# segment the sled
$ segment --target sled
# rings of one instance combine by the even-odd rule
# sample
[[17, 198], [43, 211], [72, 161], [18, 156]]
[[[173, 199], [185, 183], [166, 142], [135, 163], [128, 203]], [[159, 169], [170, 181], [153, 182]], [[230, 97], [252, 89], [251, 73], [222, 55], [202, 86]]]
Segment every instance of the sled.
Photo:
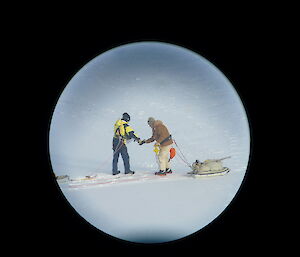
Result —
[[224, 168], [220, 170], [208, 171], [195, 172], [191, 171], [193, 172], [188, 172], [188, 176], [189, 175], [194, 178], [208, 177], [215, 176], [219, 176], [224, 175], [228, 173], [229, 173], [230, 169], [226, 167], [224, 167]]
[[70, 179], [68, 175], [59, 175], [61, 176], [56, 176], [56, 180], [61, 183], [69, 181]]

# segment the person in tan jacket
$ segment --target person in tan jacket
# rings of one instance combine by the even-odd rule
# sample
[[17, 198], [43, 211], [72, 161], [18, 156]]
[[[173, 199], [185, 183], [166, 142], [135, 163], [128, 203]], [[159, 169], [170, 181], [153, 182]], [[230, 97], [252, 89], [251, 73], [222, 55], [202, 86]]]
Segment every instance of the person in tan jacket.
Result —
[[148, 124], [152, 129], [152, 137], [146, 140], [141, 141], [140, 144], [141, 145], [145, 143], [150, 143], [156, 141], [156, 146], [159, 146], [159, 152], [158, 157], [160, 169], [159, 172], [156, 172], [155, 175], [165, 175], [168, 173], [172, 173], [172, 171], [170, 167], [170, 150], [172, 146], [173, 142], [172, 137], [169, 132], [167, 128], [163, 123], [163, 122], [159, 120], [155, 120], [153, 117], [149, 117], [151, 118], [148, 118]]

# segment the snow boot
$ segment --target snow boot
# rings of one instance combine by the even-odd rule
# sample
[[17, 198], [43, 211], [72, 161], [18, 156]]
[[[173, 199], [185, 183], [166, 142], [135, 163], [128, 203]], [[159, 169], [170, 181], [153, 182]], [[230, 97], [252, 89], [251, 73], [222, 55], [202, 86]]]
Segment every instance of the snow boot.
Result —
[[130, 170], [130, 171], [125, 172], [125, 174], [130, 174], [131, 175], [135, 174], [135, 172]]
[[167, 174], [172, 174], [172, 170], [169, 168], [167, 168], [165, 172]]
[[162, 170], [158, 171], [160, 172], [155, 172], [155, 175], [164, 176], [166, 176], [166, 172]]
[[112, 175], [116, 175], [120, 174], [120, 173], [119, 169], [117, 172], [113, 172]]

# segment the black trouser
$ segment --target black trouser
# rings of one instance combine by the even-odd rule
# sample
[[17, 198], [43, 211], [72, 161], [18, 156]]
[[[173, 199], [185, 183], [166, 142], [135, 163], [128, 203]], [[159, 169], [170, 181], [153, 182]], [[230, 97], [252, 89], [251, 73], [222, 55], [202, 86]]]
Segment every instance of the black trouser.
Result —
[[114, 151], [112, 167], [112, 172], [113, 174], [117, 174], [118, 172], [118, 163], [119, 155], [121, 154], [123, 161], [125, 169], [125, 173], [131, 172], [130, 171], [129, 157], [126, 145], [122, 142], [120, 142], [121, 139], [113, 137], [113, 151]]

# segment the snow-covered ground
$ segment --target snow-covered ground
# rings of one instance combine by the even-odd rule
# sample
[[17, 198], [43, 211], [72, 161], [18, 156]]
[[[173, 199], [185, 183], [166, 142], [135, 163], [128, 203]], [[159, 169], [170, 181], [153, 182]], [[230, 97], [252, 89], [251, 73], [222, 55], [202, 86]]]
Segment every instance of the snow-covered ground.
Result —
[[[238, 190], [244, 177], [248, 163], [250, 147], [249, 125], [244, 108], [236, 92], [229, 81], [216, 67], [200, 56], [190, 51], [173, 45], [150, 42], [144, 42], [118, 47], [99, 56], [87, 64], [72, 78], [59, 99], [52, 118], [49, 141], [52, 166], [57, 176], [67, 174], [72, 178], [98, 173], [111, 175], [113, 125], [123, 112], [128, 112], [131, 116], [130, 124], [142, 139], [151, 137], [151, 130], [147, 124], [147, 119], [151, 116], [162, 121], [166, 124], [190, 164], [197, 159], [202, 160], [232, 156], [223, 162], [224, 166], [231, 168], [231, 172], [223, 176], [197, 179], [188, 178], [183, 175], [190, 170], [178, 157], [171, 161], [174, 173], [166, 178], [117, 183], [111, 185], [72, 189], [62, 184], [62, 191], [75, 210], [90, 223], [104, 232], [121, 239], [138, 242], [158, 242], [174, 240], [188, 235], [197, 231], [217, 217], [228, 205]], [[140, 146], [134, 142], [128, 142], [128, 148], [132, 170], [136, 170], [136, 176], [143, 173], [151, 173], [158, 170], [153, 150], [153, 143]], [[120, 157], [119, 168], [123, 172], [123, 163]]]

